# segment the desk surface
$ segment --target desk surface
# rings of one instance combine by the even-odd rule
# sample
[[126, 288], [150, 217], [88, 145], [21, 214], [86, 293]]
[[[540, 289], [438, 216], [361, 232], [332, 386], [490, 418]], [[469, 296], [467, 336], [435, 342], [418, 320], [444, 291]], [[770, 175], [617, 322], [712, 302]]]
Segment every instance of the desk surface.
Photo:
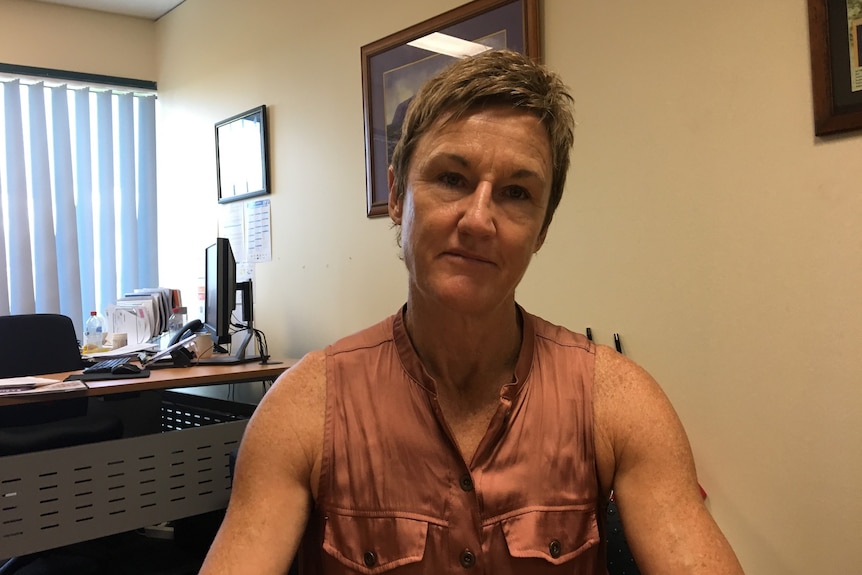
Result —
[[[299, 360], [293, 359], [286, 359], [277, 364], [275, 360], [264, 365], [257, 362], [229, 365], [206, 365], [181, 368], [158, 368], [150, 370], [150, 376], [146, 378], [118, 379], [85, 382], [89, 389], [54, 393], [45, 393], [15, 396], [0, 396], [0, 406], [59, 400], [78, 397], [90, 397], [162, 389], [231, 383], [238, 383], [276, 378]], [[63, 380], [70, 375], [81, 371], [62, 372], [62, 373], [39, 375], [44, 378]]]

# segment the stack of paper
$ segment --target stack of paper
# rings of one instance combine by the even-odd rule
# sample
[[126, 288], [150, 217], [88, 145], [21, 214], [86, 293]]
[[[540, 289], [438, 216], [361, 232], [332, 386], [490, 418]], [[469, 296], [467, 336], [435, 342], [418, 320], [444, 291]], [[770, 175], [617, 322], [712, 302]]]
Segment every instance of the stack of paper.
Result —
[[125, 346], [98, 352], [83, 354], [82, 357], [89, 359], [96, 359], [126, 356], [137, 356], [142, 352], [147, 352], [156, 351], [159, 346], [155, 343], [142, 343], [138, 344], [129, 344]]
[[0, 396], [7, 395], [20, 395], [42, 393], [51, 393], [63, 391], [70, 391], [78, 389], [86, 389], [86, 385], [79, 381], [70, 381], [70, 382], [38, 377], [26, 376], [22, 377], [8, 378], [0, 379]]
[[114, 304], [107, 306], [106, 313], [108, 331], [112, 333], [127, 333], [127, 343], [132, 344], [144, 343], [167, 330], [167, 323], [173, 308], [182, 305], [179, 290], [167, 288], [140, 288], [126, 294]]

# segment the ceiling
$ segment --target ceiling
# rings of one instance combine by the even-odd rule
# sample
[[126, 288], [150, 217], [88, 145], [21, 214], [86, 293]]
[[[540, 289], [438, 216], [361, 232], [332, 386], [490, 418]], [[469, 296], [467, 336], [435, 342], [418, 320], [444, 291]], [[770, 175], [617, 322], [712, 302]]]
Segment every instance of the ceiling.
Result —
[[151, 20], [157, 20], [183, 2], [185, 0], [34, 0], [38, 1], [118, 14], [143, 18]]

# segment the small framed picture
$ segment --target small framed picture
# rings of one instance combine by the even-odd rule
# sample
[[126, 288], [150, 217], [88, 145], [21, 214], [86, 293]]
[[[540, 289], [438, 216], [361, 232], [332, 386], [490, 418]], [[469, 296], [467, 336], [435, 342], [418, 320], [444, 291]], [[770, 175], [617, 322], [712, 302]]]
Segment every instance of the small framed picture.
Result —
[[361, 47], [365, 137], [367, 218], [388, 214], [388, 193], [387, 172], [408, 104], [424, 83], [456, 59], [490, 49], [513, 49], [536, 59], [540, 58], [539, 41], [539, 0], [476, 0], [367, 45]]
[[218, 202], [223, 203], [232, 202], [270, 193], [268, 169], [267, 122], [266, 106], [262, 105], [216, 123], [215, 130]]

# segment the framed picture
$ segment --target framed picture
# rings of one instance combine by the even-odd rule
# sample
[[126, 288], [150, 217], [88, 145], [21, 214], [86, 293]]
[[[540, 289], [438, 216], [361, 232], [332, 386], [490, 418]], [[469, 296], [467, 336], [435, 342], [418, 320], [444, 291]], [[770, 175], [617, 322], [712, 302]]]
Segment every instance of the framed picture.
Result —
[[407, 105], [423, 83], [456, 59], [490, 49], [508, 48], [524, 53], [535, 59], [540, 58], [539, 25], [539, 0], [475, 0], [466, 4], [367, 45], [361, 47], [365, 136], [367, 217], [383, 216], [388, 213], [388, 191], [387, 172], [393, 150], [398, 140]]
[[862, 128], [862, 41], [862, 0], [808, 0], [810, 47], [811, 56], [815, 135], [822, 136]]
[[266, 106], [262, 105], [219, 122], [215, 124], [216, 159], [218, 196], [218, 203], [231, 202], [269, 193], [267, 130], [267, 121]]

